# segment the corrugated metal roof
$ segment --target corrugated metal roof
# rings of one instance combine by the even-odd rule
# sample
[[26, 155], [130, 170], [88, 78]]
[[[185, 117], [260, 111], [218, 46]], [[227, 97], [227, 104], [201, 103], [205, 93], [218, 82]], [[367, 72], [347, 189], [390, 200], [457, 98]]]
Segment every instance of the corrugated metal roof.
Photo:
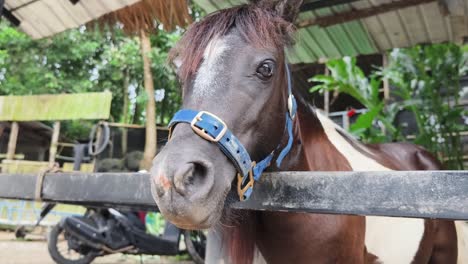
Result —
[[[382, 52], [394, 47], [407, 47], [423, 43], [437, 43], [450, 41], [459, 42], [468, 35], [468, 0], [461, 0], [461, 6], [456, 7], [451, 14], [445, 15], [437, 1], [416, 6], [404, 8], [397, 11], [393, 11], [366, 18], [324, 28], [314, 26], [298, 29], [298, 42], [288, 54], [291, 63], [312, 63], [321, 59], [341, 57], [347, 55], [352, 56], [362, 54], [370, 54]], [[304, 12], [299, 15], [298, 21], [332, 15], [338, 15], [343, 12], [371, 7], [393, 2], [401, 2], [401, 0], [363, 0], [345, 4]], [[193, 0], [208, 12], [212, 12], [221, 9], [244, 3], [246, 1], [238, 0]]]
[[135, 3], [141, 0], [82, 0], [74, 5], [68, 0], [5, 0], [5, 7], [15, 16], [21, 21], [20, 29], [34, 38], [41, 38], [50, 36], [70, 28], [75, 28], [97, 18], [105, 14]]

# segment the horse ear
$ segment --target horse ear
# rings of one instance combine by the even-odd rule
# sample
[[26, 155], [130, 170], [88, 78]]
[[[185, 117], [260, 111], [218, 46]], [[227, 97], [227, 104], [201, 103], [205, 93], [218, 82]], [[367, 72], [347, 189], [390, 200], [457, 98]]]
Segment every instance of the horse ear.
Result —
[[300, 5], [301, 7], [303, 1], [301, 0], [281, 0], [276, 3], [276, 7], [275, 8], [279, 15], [281, 16], [287, 21], [294, 23], [295, 20], [300, 10]]
[[292, 24], [295, 20], [300, 10], [300, 6], [302, 5], [303, 1], [304, 0], [251, 0], [252, 3], [266, 7], [272, 7], [277, 13], [279, 15], [285, 19], [285, 20], [291, 22]]

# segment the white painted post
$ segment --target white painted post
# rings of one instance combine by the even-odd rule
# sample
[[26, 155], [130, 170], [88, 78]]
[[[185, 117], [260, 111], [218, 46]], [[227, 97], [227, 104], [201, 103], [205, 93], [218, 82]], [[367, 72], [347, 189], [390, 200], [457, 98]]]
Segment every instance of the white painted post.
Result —
[[[324, 111], [327, 116], [329, 115], [329, 114], [330, 94], [328, 90], [324, 91]], [[325, 75], [329, 76], [328, 75], [330, 74], [329, 70], [325, 64], [324, 63], [325, 69]]]

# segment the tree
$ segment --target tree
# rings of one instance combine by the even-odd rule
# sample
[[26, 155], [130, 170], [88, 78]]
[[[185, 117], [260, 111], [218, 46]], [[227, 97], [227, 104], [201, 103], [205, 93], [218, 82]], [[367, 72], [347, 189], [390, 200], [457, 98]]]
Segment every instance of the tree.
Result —
[[149, 170], [151, 166], [152, 160], [156, 155], [157, 143], [156, 116], [155, 118], [156, 110], [154, 86], [153, 77], [151, 70], [151, 60], [150, 56], [151, 48], [151, 44], [150, 39], [147, 32], [143, 28], [140, 32], [141, 52], [143, 60], [144, 76], [144, 84], [148, 99], [146, 105], [146, 124], [145, 145], [143, 157], [140, 167]]
[[[108, 90], [112, 92], [113, 96], [111, 115], [113, 120], [126, 123], [144, 124], [146, 120], [145, 107], [148, 97], [143, 84], [143, 62], [140, 49], [140, 42], [138, 36], [130, 36], [124, 33], [119, 25], [106, 26], [96, 30], [90, 25], [64, 32], [48, 39], [34, 40], [20, 31], [6, 23], [0, 23], [0, 95], [50, 94], [88, 92]], [[180, 98], [178, 85], [174, 72], [166, 63], [168, 51], [180, 36], [180, 30], [170, 33], [160, 30], [151, 36], [152, 48], [148, 53], [151, 60], [151, 69], [155, 90], [164, 90], [164, 96], [157, 117], [158, 124], [165, 125], [180, 105]], [[62, 130], [65, 135], [74, 138], [86, 138], [93, 122], [85, 121], [65, 122]], [[151, 121], [156, 124], [156, 119]]]
[[157, 142], [155, 94], [153, 76], [151, 69], [151, 43], [149, 35], [152, 32], [158, 32], [156, 25], [167, 30], [172, 30], [177, 26], [184, 27], [191, 23], [192, 18], [189, 14], [189, 8], [185, 0], [175, 0], [171, 1], [157, 0], [142, 0], [140, 2], [116, 11], [103, 17], [96, 22], [99, 24], [121, 24], [125, 32], [129, 35], [138, 35], [141, 46], [141, 54], [143, 62], [143, 70], [144, 84], [146, 95], [146, 132], [144, 154], [140, 167], [143, 169], [150, 170], [152, 160], [156, 154]]
[[[139, 124], [166, 125], [180, 106], [181, 96], [175, 72], [167, 63], [168, 52], [179, 38], [184, 29], [193, 19], [197, 20], [204, 15], [203, 10], [191, 2], [188, 8], [185, 0], [164, 1], [144, 0], [108, 15], [95, 23], [87, 25], [58, 34], [48, 39], [34, 40], [5, 22], [0, 23], [0, 95], [48, 94], [85, 92], [109, 90], [113, 95], [111, 114], [111, 119], [118, 122]], [[92, 121], [63, 122], [62, 133], [71, 138], [82, 139], [87, 138]], [[141, 53], [140, 30], [142, 26], [153, 29], [148, 38], [150, 48], [147, 52]], [[145, 90], [143, 60], [145, 56], [149, 61], [146, 66], [146, 72], [152, 75], [146, 83], [153, 82], [153, 91]], [[158, 109], [156, 113], [146, 107], [147, 102], [154, 103], [155, 93], [158, 94]], [[156, 136], [150, 138], [156, 143]]]

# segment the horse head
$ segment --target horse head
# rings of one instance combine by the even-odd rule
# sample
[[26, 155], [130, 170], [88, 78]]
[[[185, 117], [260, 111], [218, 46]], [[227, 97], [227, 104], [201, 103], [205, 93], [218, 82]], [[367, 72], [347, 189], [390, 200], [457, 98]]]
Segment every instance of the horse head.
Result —
[[[183, 110], [176, 115], [171, 123], [171, 139], [154, 160], [151, 172], [153, 196], [164, 216], [179, 227], [187, 229], [201, 229], [211, 227], [220, 220], [228, 191], [236, 188], [242, 201], [252, 193], [253, 176], [258, 177], [274, 158], [285, 154], [283, 150], [288, 141], [288, 121], [291, 128], [294, 115], [294, 99], [288, 86], [289, 70], [285, 61], [285, 48], [292, 43], [294, 30], [293, 22], [302, 1], [269, 1], [265, 0], [220, 11], [210, 15], [189, 28], [172, 52], [175, 64], [179, 64], [178, 74], [183, 86]], [[253, 161], [260, 162], [257, 166]]]

